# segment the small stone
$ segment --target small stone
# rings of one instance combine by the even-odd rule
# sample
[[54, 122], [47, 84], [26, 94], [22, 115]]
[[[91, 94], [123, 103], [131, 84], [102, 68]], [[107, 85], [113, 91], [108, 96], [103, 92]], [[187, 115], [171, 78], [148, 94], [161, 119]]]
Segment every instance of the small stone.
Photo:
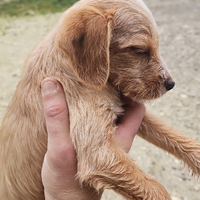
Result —
[[181, 173], [181, 177], [183, 181], [184, 179], [184, 181], [188, 179], [187, 178], [184, 173]]
[[180, 97], [183, 99], [185, 99], [189, 97], [185, 94], [181, 94]]
[[177, 170], [177, 168], [176, 167], [172, 167], [173, 170]]
[[173, 200], [182, 200], [180, 198], [173, 196], [170, 198]]
[[160, 116], [164, 116], [164, 112], [161, 111], [159, 114]]
[[5, 108], [8, 106], [8, 102], [0, 102], [0, 106], [2, 107], [6, 107]]
[[174, 159], [174, 161], [176, 164], [180, 164], [180, 161], [178, 159]]
[[146, 147], [142, 147], [143, 152], [144, 151], [147, 151], [147, 148]]
[[181, 35], [179, 35], [174, 39], [178, 40], [182, 40], [183, 38], [183, 36]]
[[200, 185], [196, 185], [195, 187], [194, 185], [194, 190], [197, 191], [199, 191], [200, 189]]

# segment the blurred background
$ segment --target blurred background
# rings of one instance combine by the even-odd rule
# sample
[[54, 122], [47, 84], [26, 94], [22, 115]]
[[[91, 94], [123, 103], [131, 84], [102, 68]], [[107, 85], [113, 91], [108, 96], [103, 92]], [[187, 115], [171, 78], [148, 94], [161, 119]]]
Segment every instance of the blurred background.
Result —
[[[165, 120], [173, 126], [200, 142], [200, 0], [180, 0], [176, 1], [172, 0], [144, 0], [152, 12], [154, 16], [161, 34], [160, 51], [172, 75], [176, 81], [176, 87], [159, 100], [153, 101], [147, 104], [148, 109]], [[15, 90], [17, 84], [20, 79], [21, 69], [26, 58], [30, 51], [55, 25], [61, 13], [75, 2], [74, 0], [0, 0], [0, 124], [6, 108]], [[175, 158], [141, 139], [137, 137], [129, 154], [146, 172], [154, 176], [168, 191], [171, 196], [172, 200], [200, 200], [200, 181], [190, 176], [186, 168]], [[102, 198], [104, 200], [122, 200], [123, 198], [107, 190]]]

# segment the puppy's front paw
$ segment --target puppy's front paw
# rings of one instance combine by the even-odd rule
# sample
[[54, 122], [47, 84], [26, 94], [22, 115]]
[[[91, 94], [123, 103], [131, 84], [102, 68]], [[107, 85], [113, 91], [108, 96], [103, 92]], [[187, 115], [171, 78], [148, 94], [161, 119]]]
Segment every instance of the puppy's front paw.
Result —
[[168, 193], [164, 187], [158, 182], [154, 179], [150, 177], [148, 177], [142, 184], [141, 182], [139, 186], [138, 184], [138, 194], [135, 194], [135, 187], [133, 190], [134, 196], [131, 198], [129, 198], [127, 199], [136, 200], [134, 199], [139, 200], [171, 200], [171, 199]]
[[156, 181], [157, 182], [152, 183], [155, 185], [152, 186], [152, 190], [154, 190], [150, 192], [152, 193], [148, 195], [148, 193], [145, 198], [142, 199], [149, 200], [171, 200], [171, 198], [165, 188]]

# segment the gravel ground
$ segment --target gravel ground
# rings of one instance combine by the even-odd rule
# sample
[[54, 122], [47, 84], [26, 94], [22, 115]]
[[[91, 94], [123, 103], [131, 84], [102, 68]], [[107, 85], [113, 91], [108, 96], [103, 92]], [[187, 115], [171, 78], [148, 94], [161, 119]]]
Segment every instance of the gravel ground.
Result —
[[[161, 44], [160, 49], [165, 60], [176, 82], [176, 87], [159, 100], [151, 102], [147, 105], [149, 109], [175, 127], [179, 130], [184, 132], [189, 136], [200, 142], [200, 86], [200, 6], [200, 0], [181, 0], [177, 1], [171, 0], [144, 0], [152, 11], [161, 32]], [[12, 18], [0, 19], [0, 115], [0, 121], [2, 120], [5, 110], [19, 80], [22, 66], [29, 52], [34, 46], [55, 24], [61, 14], [50, 14], [45, 16], [37, 16], [18, 18]], [[141, 139], [137, 137], [134, 143], [130, 154], [146, 172], [152, 174], [167, 189], [173, 200], [200, 200], [200, 181], [191, 177], [188, 172], [177, 159]], [[107, 191], [102, 199], [107, 200], [122, 200], [123, 198], [113, 192]]]

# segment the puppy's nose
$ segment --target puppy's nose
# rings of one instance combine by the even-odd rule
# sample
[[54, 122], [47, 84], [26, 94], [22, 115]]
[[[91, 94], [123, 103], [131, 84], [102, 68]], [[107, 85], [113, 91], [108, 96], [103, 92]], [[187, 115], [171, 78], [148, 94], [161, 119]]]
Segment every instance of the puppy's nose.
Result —
[[175, 82], [171, 80], [168, 80], [164, 82], [165, 87], [167, 90], [168, 91], [172, 89], [175, 85]]

